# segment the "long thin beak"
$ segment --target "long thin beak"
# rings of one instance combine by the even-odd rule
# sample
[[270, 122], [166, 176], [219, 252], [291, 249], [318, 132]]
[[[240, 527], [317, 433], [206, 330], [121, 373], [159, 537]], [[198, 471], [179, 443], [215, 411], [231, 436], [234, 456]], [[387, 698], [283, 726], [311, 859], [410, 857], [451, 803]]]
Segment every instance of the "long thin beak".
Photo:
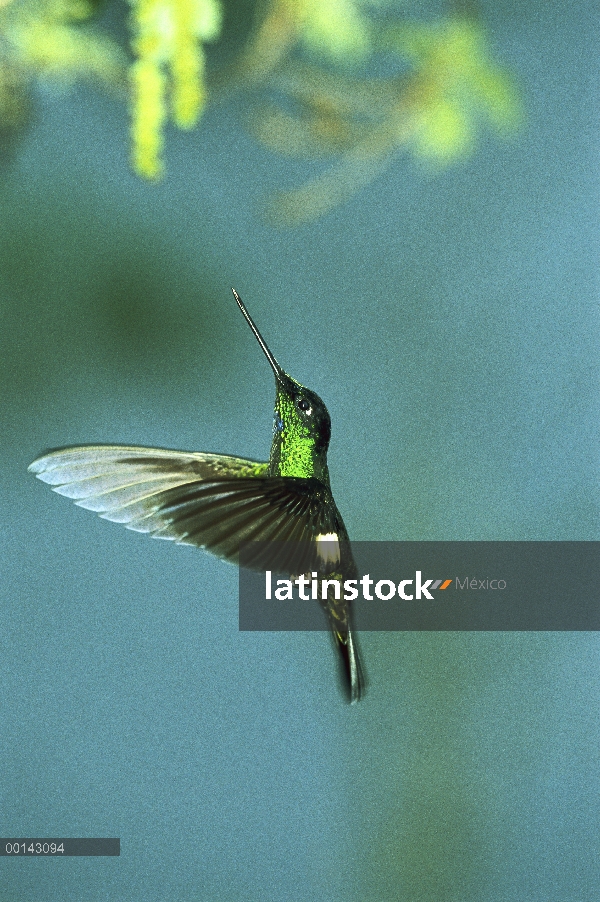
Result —
[[239, 307], [250, 327], [272, 368], [277, 380], [283, 384], [286, 380], [286, 375], [270, 351], [254, 322], [250, 316], [246, 308], [236, 290], [232, 288], [233, 295]]

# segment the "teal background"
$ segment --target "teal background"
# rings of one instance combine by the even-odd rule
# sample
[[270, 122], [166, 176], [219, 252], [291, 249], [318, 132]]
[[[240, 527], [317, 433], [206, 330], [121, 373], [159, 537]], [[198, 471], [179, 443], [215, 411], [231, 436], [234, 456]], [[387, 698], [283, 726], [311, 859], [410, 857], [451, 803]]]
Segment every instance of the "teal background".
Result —
[[314, 170], [267, 154], [242, 129], [243, 100], [210, 110], [197, 134], [168, 133], [168, 178], [158, 188], [141, 182], [128, 172], [125, 108], [87, 88], [59, 94], [39, 89], [34, 122], [4, 166], [0, 180], [1, 420], [0, 835], [121, 836], [120, 859], [0, 860], [0, 899], [23, 902], [123, 900], [418, 902], [593, 902], [599, 898], [599, 642], [596, 634], [364, 634], [360, 637], [371, 686], [364, 703], [347, 708], [337, 691], [332, 648], [323, 634], [240, 634], [237, 629], [237, 571], [205, 554], [125, 532], [60, 499], [25, 472], [43, 448], [82, 443], [128, 443], [266, 457], [270, 446], [273, 377], [230, 295], [236, 286], [284, 369], [325, 398], [334, 426], [329, 459], [333, 489], [352, 539], [598, 540], [597, 7], [592, 3], [484, 4], [497, 55], [518, 74], [528, 123], [510, 144], [485, 137], [474, 157], [435, 177], [403, 158], [367, 188], [323, 219], [289, 231], [272, 229], [261, 217], [260, 204], [273, 189], [298, 184]]

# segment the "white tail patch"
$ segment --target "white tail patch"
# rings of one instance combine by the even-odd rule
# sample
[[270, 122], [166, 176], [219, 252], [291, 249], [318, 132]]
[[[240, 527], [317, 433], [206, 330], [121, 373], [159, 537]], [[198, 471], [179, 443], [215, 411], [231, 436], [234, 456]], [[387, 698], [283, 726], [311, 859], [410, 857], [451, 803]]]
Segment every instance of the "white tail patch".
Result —
[[329, 533], [327, 534], [320, 534], [316, 536], [317, 548], [317, 554], [320, 562], [327, 567], [339, 563], [340, 559], [340, 552], [338, 536], [336, 533]]

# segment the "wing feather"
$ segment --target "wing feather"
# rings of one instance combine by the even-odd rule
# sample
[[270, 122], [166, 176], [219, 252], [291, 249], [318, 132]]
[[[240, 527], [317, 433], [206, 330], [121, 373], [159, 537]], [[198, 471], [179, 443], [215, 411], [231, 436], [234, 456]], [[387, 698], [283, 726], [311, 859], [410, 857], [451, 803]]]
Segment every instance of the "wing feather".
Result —
[[[56, 492], [73, 500], [77, 505], [95, 512], [101, 517], [155, 537], [203, 548], [232, 562], [237, 562], [240, 544], [245, 542], [278, 543], [288, 542], [313, 544], [318, 534], [336, 532], [343, 527], [329, 489], [314, 479], [268, 476], [268, 464], [230, 456], [127, 446], [82, 446], [51, 451], [32, 463], [28, 469]], [[266, 561], [264, 550], [255, 554], [254, 566], [258, 569], [292, 563], [287, 552]], [[311, 567], [311, 555], [301, 560], [302, 566]]]

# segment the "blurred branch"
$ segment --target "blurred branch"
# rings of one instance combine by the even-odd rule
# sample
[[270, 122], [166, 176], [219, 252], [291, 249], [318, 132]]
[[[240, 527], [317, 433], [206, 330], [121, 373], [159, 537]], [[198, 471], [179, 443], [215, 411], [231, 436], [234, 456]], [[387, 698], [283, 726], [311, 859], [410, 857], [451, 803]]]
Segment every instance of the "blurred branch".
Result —
[[[222, 37], [222, 12], [219, 0], [130, 0], [131, 60], [99, 26], [90, 23], [98, 5], [84, 0], [0, 0], [0, 116], [5, 124], [18, 121], [18, 84], [27, 85], [38, 79], [66, 84], [85, 77], [128, 97], [131, 108], [132, 166], [141, 177], [158, 180], [164, 173], [164, 128], [169, 119], [182, 130], [195, 127], [208, 103], [240, 90], [248, 97], [250, 132], [274, 153], [307, 159], [332, 159], [331, 166], [303, 187], [276, 194], [270, 205], [271, 216], [280, 224], [293, 224], [319, 216], [376, 177], [405, 151], [439, 168], [471, 152], [485, 124], [506, 135], [519, 123], [519, 103], [509, 75], [495, 64], [473, 0], [452, 0], [447, 16], [425, 23], [393, 16], [391, 3], [383, 12], [367, 0], [258, 0], [253, 25], [243, 48], [231, 65], [209, 77], [206, 73], [205, 45]], [[391, 76], [376, 79], [368, 73], [381, 69], [382, 60]]]

